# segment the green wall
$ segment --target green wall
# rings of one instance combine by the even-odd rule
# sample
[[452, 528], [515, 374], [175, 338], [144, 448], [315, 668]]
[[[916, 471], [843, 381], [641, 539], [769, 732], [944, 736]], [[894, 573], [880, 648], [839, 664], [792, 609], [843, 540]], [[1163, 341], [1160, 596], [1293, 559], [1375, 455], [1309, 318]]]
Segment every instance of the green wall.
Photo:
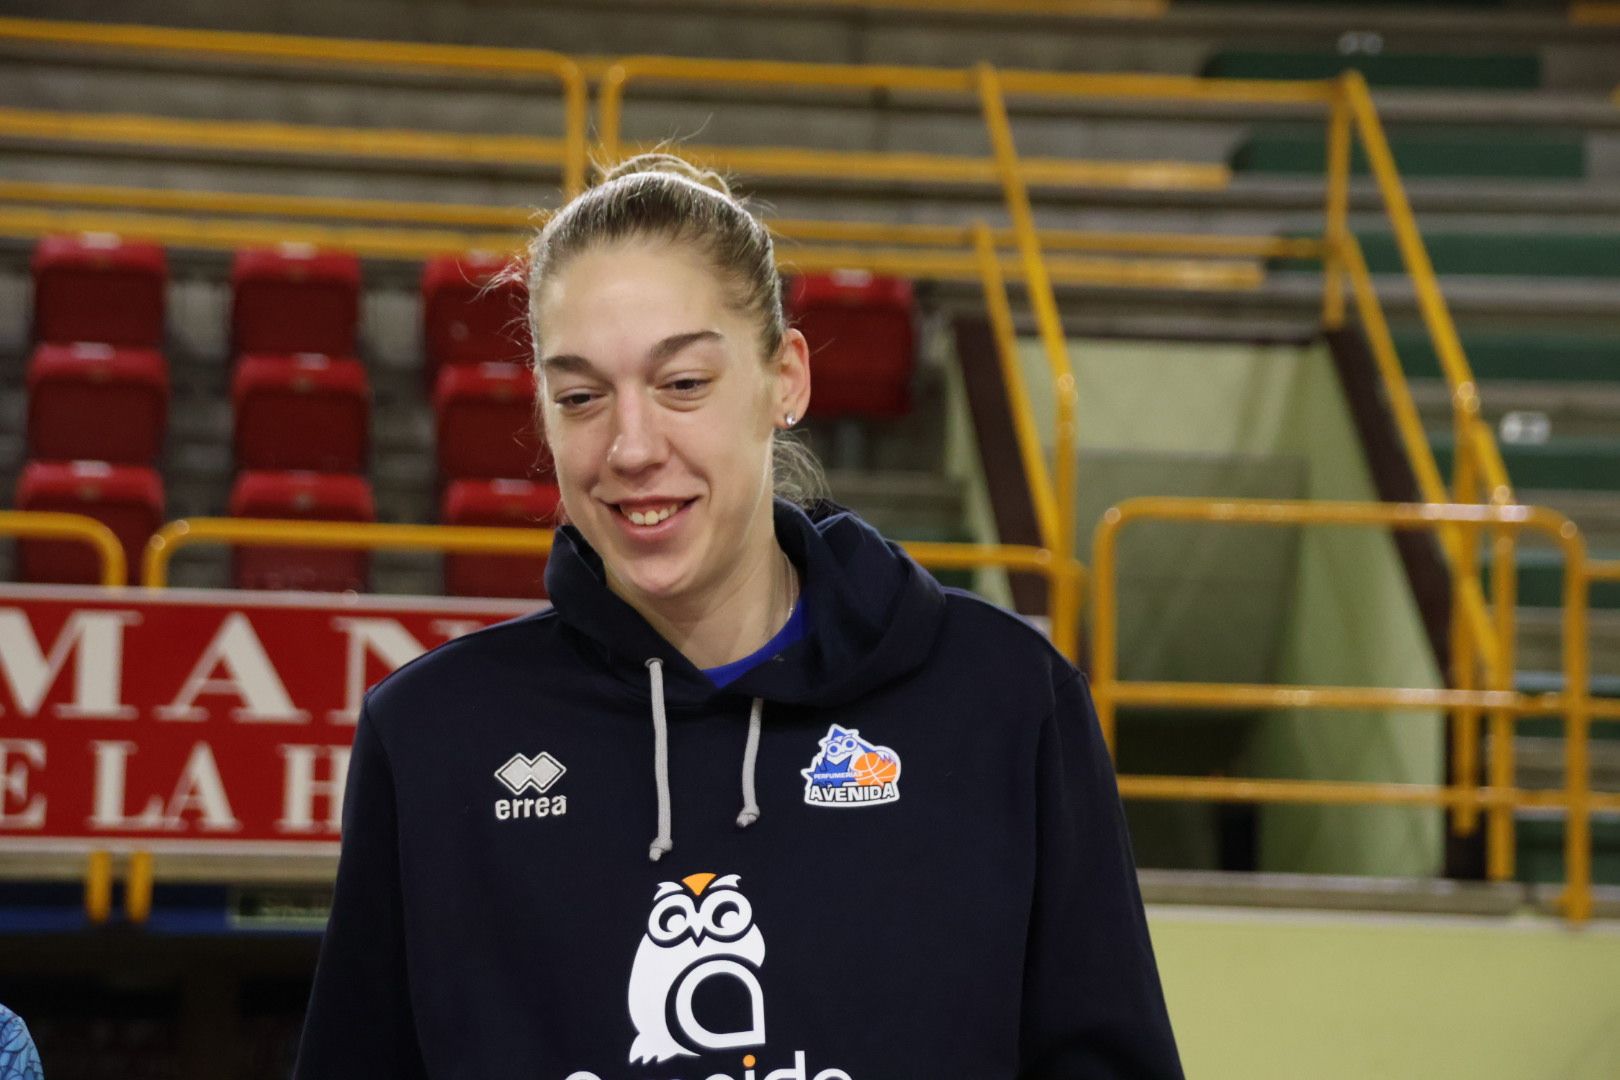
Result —
[[1620, 1075], [1620, 927], [1599, 925], [1578, 931], [1539, 917], [1509, 920], [1261, 912], [1161, 907], [1148, 912], [1160, 969], [1187, 1076], [1196, 1080], [1370, 1080], [1386, 1078], [1464, 1078], [1468, 1080], [1611, 1080]]
[[[1299, 684], [1440, 687], [1444, 685], [1391, 536], [1385, 529], [1315, 528], [1304, 531], [1278, 679]], [[1439, 783], [1444, 780], [1443, 717], [1438, 711], [1376, 712], [1302, 710], [1265, 714], [1252, 745], [1253, 775]], [[1266, 812], [1261, 834], [1262, 864], [1311, 872], [1433, 876], [1442, 872], [1444, 815], [1436, 809], [1278, 806]], [[1325, 500], [1378, 501], [1376, 492], [1326, 350], [1316, 350], [1301, 363], [1291, 422], [1282, 433], [1282, 444], [1296, 449], [1309, 463], [1308, 498]]]
[[[1379, 530], [1142, 524], [1121, 534], [1119, 654], [1122, 677], [1343, 685], [1430, 687], [1442, 685], [1392, 540]], [[1076, 340], [1069, 346], [1079, 394], [1079, 530], [1086, 562], [1095, 522], [1106, 507], [1134, 494], [1209, 495], [1375, 501], [1377, 496], [1325, 345], [1271, 346]], [[1123, 733], [1121, 768], [1128, 771], [1227, 771], [1243, 775], [1436, 783], [1443, 776], [1442, 719], [1437, 713], [1362, 713], [1293, 710], [1223, 718], [1194, 713], [1149, 717], [1148, 758], [1132, 753]], [[1260, 811], [1260, 856], [1262, 869], [1417, 876], [1437, 874], [1442, 861], [1442, 816], [1429, 810], [1276, 806]], [[1157, 865], [1210, 866], [1212, 841], [1193, 839], [1210, 827], [1201, 807], [1131, 804], [1132, 823], [1145, 854], [1168, 853]], [[1035, 406], [1050, 446], [1052, 404], [1045, 358], [1032, 340], [1021, 354]], [[1176, 744], [1195, 749], [1190, 757], [1173, 752]]]

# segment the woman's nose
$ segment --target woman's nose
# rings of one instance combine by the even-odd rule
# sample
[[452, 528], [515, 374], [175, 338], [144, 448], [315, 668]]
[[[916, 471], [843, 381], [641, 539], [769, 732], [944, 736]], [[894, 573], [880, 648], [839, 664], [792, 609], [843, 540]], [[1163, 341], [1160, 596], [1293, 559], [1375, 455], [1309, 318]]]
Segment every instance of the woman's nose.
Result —
[[608, 465], [621, 472], [638, 472], [661, 462], [665, 449], [665, 442], [654, 411], [634, 395], [621, 395], [616, 404], [616, 431], [608, 453]]

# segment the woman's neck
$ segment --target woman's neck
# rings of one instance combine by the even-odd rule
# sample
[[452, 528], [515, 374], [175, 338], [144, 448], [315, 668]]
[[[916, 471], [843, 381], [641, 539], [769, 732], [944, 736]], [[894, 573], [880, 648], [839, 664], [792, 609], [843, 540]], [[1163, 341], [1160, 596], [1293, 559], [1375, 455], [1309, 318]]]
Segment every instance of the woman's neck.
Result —
[[609, 574], [609, 588], [638, 611], [654, 629], [700, 669], [713, 668], [743, 658], [763, 647], [789, 620], [798, 592], [796, 571], [775, 540], [774, 531], [768, 524], [761, 537], [746, 546], [746, 556], [718, 586], [692, 596], [654, 603], [642, 596], [634, 595]]

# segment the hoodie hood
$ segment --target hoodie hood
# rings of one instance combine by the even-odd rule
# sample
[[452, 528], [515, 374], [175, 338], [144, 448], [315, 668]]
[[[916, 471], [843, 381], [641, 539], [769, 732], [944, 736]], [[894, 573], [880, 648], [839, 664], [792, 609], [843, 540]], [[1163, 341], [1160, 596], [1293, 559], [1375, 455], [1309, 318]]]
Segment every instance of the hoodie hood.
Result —
[[773, 508], [776, 539], [799, 573], [801, 593], [811, 618], [807, 637], [720, 690], [637, 612], [608, 588], [601, 559], [572, 525], [559, 528], [545, 574], [548, 593], [563, 624], [582, 642], [582, 651], [641, 695], [647, 695], [647, 661], [662, 661], [665, 696], [672, 711], [699, 707], [724, 696], [758, 697], [774, 703], [827, 707], [842, 705], [919, 667], [930, 653], [944, 607], [944, 595], [937, 583], [897, 546], [882, 537], [856, 515], [826, 500], [804, 510], [779, 498]]

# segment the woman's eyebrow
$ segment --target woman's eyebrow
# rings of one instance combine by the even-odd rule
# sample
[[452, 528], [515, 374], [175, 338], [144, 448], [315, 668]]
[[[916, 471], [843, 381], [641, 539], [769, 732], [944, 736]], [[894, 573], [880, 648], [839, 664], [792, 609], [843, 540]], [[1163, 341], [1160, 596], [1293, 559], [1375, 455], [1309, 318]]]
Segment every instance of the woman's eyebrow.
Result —
[[[707, 329], [668, 336], [657, 343], [648, 352], [647, 363], [656, 364], [678, 353], [690, 345], [702, 341], [722, 341], [722, 335], [715, 330]], [[548, 356], [541, 360], [540, 366], [543, 371], [594, 375], [598, 374], [593, 364], [585, 358], [576, 354], [561, 353]]]
[[667, 337], [655, 345], [649, 352], [648, 358], [649, 362], [656, 363], [671, 357], [687, 347], [700, 341], [723, 341], [721, 333], [711, 329], [705, 329]]

